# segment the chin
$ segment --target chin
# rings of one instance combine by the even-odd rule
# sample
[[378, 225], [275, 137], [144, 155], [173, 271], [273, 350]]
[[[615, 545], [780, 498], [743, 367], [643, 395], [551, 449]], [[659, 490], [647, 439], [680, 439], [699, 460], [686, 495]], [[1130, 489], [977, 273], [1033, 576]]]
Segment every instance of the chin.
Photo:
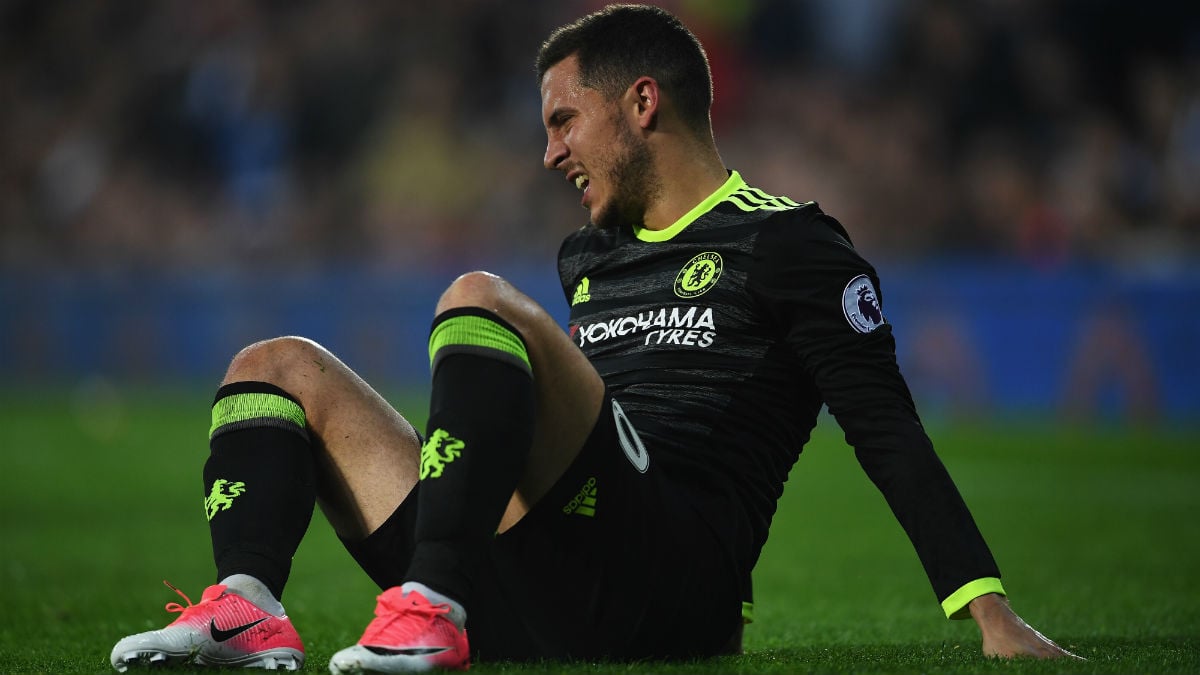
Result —
[[588, 208], [589, 224], [600, 229], [604, 229], [607, 227], [612, 227], [612, 223], [607, 221], [607, 214], [603, 209], [596, 207]]
[[598, 212], [590, 218], [590, 223], [596, 228], [604, 230], [615, 230], [619, 228], [621, 219], [609, 217], [609, 214], [602, 212]]

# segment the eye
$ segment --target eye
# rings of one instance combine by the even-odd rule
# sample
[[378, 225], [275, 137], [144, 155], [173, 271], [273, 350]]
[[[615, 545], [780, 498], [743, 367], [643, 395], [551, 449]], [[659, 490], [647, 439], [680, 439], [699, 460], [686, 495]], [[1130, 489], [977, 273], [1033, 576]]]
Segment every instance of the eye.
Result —
[[561, 110], [558, 110], [550, 115], [547, 124], [548, 127], [554, 129], [565, 129], [574, 117], [574, 114], [570, 112]]

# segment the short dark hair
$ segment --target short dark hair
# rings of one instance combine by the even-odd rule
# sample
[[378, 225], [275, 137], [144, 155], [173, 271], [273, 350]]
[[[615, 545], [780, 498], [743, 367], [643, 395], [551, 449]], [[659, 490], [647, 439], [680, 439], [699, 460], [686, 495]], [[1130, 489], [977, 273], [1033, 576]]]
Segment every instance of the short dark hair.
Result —
[[675, 16], [660, 8], [646, 5], [611, 5], [554, 30], [540, 48], [536, 61], [537, 81], [540, 88], [547, 70], [572, 55], [577, 55], [582, 85], [595, 89], [611, 100], [622, 94], [637, 78], [645, 75], [655, 78], [662, 90], [670, 96], [684, 121], [696, 131], [707, 131], [710, 126], [710, 110], [713, 98], [711, 73], [707, 57], [698, 39]]

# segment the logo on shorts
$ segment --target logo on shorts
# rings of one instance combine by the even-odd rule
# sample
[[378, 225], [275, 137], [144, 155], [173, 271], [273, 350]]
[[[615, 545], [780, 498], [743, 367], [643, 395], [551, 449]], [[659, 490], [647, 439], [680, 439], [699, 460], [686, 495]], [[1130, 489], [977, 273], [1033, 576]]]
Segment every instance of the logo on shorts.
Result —
[[227, 510], [232, 507], [234, 499], [245, 492], [245, 482], [232, 482], [225, 479], [216, 479], [213, 484], [210, 493], [205, 500], [205, 508], [209, 522], [220, 511]]
[[646, 449], [636, 430], [625, 414], [617, 401], [613, 398], [612, 407], [614, 420], [620, 443], [625, 454], [635, 469], [641, 473], [646, 473], [650, 459]]
[[703, 294], [712, 288], [718, 280], [723, 270], [723, 259], [717, 252], [704, 252], [692, 258], [680, 271], [674, 281], [674, 293], [681, 298], [693, 298]]
[[562, 512], [566, 515], [576, 514], [580, 516], [591, 517], [595, 517], [596, 499], [597, 492], [596, 483], [596, 479], [594, 476], [588, 478], [586, 482], [569, 503], [562, 508]]
[[421, 450], [420, 480], [433, 479], [440, 477], [447, 465], [460, 456], [466, 443], [451, 436], [444, 430], [440, 428], [434, 431]]
[[862, 333], [868, 333], [883, 325], [884, 320], [877, 294], [870, 279], [867, 275], [858, 275], [848, 283], [843, 292], [842, 305], [845, 317], [855, 331]]

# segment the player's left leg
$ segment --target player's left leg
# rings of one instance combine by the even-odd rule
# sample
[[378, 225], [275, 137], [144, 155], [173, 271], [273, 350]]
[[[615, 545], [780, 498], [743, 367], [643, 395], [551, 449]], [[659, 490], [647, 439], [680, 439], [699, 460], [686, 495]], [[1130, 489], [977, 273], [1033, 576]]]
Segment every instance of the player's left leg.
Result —
[[456, 279], [440, 300], [430, 338], [432, 377], [430, 413], [421, 460], [421, 480], [417, 495], [414, 550], [402, 585], [380, 596], [375, 618], [357, 644], [335, 655], [329, 666], [334, 673], [391, 672], [467, 666], [468, 653], [463, 628], [473, 602], [480, 595], [477, 583], [496, 533], [514, 525], [548, 492], [578, 453], [596, 420], [604, 387], [597, 373], [561, 328], [541, 307], [497, 276], [475, 272]]

